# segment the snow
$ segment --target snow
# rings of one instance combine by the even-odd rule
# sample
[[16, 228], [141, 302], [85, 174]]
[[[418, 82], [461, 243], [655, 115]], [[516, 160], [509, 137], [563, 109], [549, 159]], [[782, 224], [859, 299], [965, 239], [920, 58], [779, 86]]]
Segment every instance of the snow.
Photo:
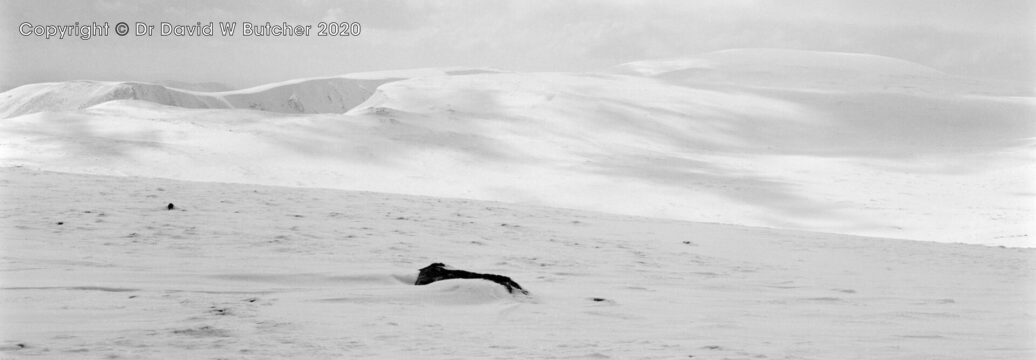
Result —
[[156, 84], [172, 88], [193, 91], [215, 92], [228, 91], [234, 90], [231, 87], [225, 84], [216, 82], [210, 82], [196, 83], [168, 80], [156, 82]]
[[654, 76], [674, 71], [693, 69], [735, 69], [739, 71], [826, 71], [905, 76], [944, 76], [947, 75], [935, 69], [900, 59], [870, 54], [776, 49], [750, 49], [731, 49], [709, 53], [695, 57], [670, 59], [638, 61], [620, 65], [615, 68], [645, 75]]
[[[1033, 237], [1036, 202], [1036, 100], [1027, 88], [949, 75], [901, 60], [862, 54], [742, 49], [687, 58], [627, 63], [604, 73], [524, 73], [482, 69], [417, 69], [291, 80], [225, 92], [193, 91], [147, 83], [82, 81], [25, 85], [0, 95], [0, 358], [539, 358], [1030, 359], [1036, 357], [1036, 243]], [[469, 271], [507, 275], [531, 292], [514, 296], [495, 283], [479, 280], [452, 280], [412, 287], [419, 269], [436, 261]]]
[[[131, 82], [74, 81], [25, 85], [0, 94], [0, 119], [44, 111], [77, 110], [114, 100], [141, 100], [178, 107], [214, 109], [239, 108], [288, 113], [342, 113], [367, 99], [378, 86], [384, 83], [414, 77], [491, 72], [496, 70], [456, 68], [436, 69], [429, 68], [349, 74], [333, 77], [299, 79], [262, 85], [246, 89], [214, 92], [186, 90], [182, 83], [168, 82], [169, 86], [147, 83]], [[194, 87], [213, 88], [212, 84], [202, 84]]]
[[753, 88], [778, 88], [814, 92], [885, 92], [943, 94], [955, 94], [964, 93], [1009, 96], [1022, 94], [1029, 97], [1036, 95], [1030, 85], [954, 76], [923, 65], [896, 58], [868, 54], [776, 49], [730, 49], [691, 57], [637, 61], [616, 66], [613, 71], [617, 73], [647, 76], [678, 83], [701, 85], [736, 85]]
[[[347, 191], [69, 174], [4, 167], [0, 215], [3, 220], [2, 356], [20, 358], [314, 358], [775, 358], [824, 359], [863, 356], [869, 359], [945, 358], [1031, 359], [1035, 354], [1033, 249], [907, 241], [654, 219], [491, 202]], [[513, 297], [497, 284], [480, 280], [452, 280], [412, 287], [418, 269], [438, 260], [462, 269], [508, 275], [532, 293]]]
[[[218, 95], [237, 109], [190, 109], [129, 100], [108, 101], [79, 110], [37, 112], [0, 120], [4, 142], [0, 163], [67, 172], [370, 191], [512, 202], [641, 216], [918, 240], [1034, 247], [1034, 143], [1036, 124], [1031, 121], [1036, 105], [1034, 97], [976, 94], [970, 83], [940, 77], [921, 67], [874, 56], [827, 54], [811, 63], [843, 65], [883, 79], [895, 90], [855, 89], [841, 82], [838, 89], [802, 86], [826, 79], [806, 76], [768, 84], [715, 83], [618, 74], [522, 73], [491, 72], [374, 74], [366, 77], [416, 76], [396, 81], [341, 79], [343, 88], [326, 79], [295, 80]], [[798, 54], [783, 60], [756, 61], [752, 68], [801, 62], [815, 53]], [[896, 87], [896, 77], [906, 73], [915, 90]], [[322, 93], [350, 101], [319, 102]], [[378, 87], [354, 88], [365, 81], [384, 82]], [[27, 90], [14, 89], [0, 97], [14, 97]], [[827, 65], [814, 68], [819, 74], [834, 72]], [[746, 68], [749, 59], [728, 61]], [[260, 97], [262, 106], [245, 104]], [[248, 107], [272, 111], [241, 110]]]

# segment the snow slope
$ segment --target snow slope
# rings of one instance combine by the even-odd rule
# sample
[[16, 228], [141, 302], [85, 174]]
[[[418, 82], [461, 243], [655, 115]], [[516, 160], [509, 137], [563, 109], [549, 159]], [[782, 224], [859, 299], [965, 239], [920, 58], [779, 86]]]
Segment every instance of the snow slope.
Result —
[[225, 108], [243, 108], [286, 113], [339, 113], [344, 112], [365, 100], [371, 95], [376, 87], [384, 83], [417, 76], [443, 76], [456, 73], [461, 74], [493, 70], [467, 69], [415, 69], [407, 70], [351, 74], [335, 77], [301, 79], [263, 85], [247, 89], [217, 92], [193, 91], [171, 86], [137, 82], [72, 81], [64, 82], [31, 84], [19, 87], [0, 94], [0, 119], [44, 111], [78, 110], [113, 100], [140, 100], [178, 107], [218, 109]]
[[226, 84], [215, 82], [210, 82], [196, 83], [168, 80], [155, 82], [156, 84], [172, 88], [194, 91], [217, 92], [230, 91], [234, 89]]
[[[1036, 100], [1027, 96], [977, 94], [969, 83], [903, 62], [854, 54], [770, 53], [765, 58], [750, 52], [744, 58], [704, 57], [732, 68], [775, 68], [761, 76], [767, 85], [667, 78], [668, 71], [648, 71], [656, 76], [589, 73], [484, 73], [423, 76], [382, 84], [369, 98], [344, 114], [284, 114], [236, 109], [187, 109], [140, 101], [112, 101], [79, 110], [28, 114], [0, 120], [0, 164], [67, 172], [371, 191], [512, 202], [663, 218], [922, 240], [1033, 247], [1036, 123], [1032, 122]], [[844, 70], [890, 80], [909, 75], [918, 89], [815, 85]], [[812, 58], [823, 65], [786, 80], [763, 76]], [[308, 79], [250, 89], [250, 93], [269, 94], [294, 86], [306, 88]]]
[[[0, 268], [0, 357], [17, 359], [116, 358], [141, 359], [259, 358], [588, 359], [844, 359], [1033, 359], [1036, 355], [1035, 250], [905, 241], [663, 220], [490, 202], [317, 189], [188, 182], [148, 178], [77, 175], [8, 167], [0, 170], [0, 235], [3, 239]], [[532, 292], [530, 297], [511, 297], [499, 285], [479, 280], [452, 280], [419, 287], [410, 285], [419, 268], [438, 260], [460, 268], [508, 275]]]
[[[719, 86], [679, 83], [649, 78], [593, 74], [496, 74], [460, 77], [416, 79], [383, 85], [371, 99], [348, 114], [394, 119], [398, 122], [493, 138], [493, 145], [476, 152], [500, 159], [480, 163], [507, 163], [513, 171], [509, 179], [494, 179], [493, 184], [510, 183], [514, 193], [524, 191], [531, 201], [550, 205], [658, 217], [914, 239], [1033, 246], [1034, 220], [1036, 121], [1036, 98], [991, 96], [951, 91], [932, 93], [857, 90], [828, 91], [754, 87], [728, 83]], [[527, 163], [548, 165], [526, 170]]]

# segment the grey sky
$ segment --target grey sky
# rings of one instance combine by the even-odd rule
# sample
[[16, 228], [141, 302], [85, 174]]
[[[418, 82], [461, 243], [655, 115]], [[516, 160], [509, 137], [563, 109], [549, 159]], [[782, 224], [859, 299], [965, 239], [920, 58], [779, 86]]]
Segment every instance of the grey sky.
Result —
[[[628, 61], [682, 56], [730, 48], [758, 47], [860, 52], [903, 58], [955, 74], [1033, 82], [1036, 78], [1036, 2], [1021, 0], [971, 1], [952, 0], [784, 1], [736, 0], [698, 1], [537, 1], [458, 0], [446, 1], [192, 1], [81, 1], [6, 0], [0, 6], [0, 90], [32, 82], [84, 79], [107, 80], [175, 80], [195, 82], [216, 81], [239, 87], [303, 77], [334, 75], [361, 71], [440, 66], [483, 66], [526, 71], [591, 71]], [[59, 40], [18, 34], [18, 24], [65, 25], [94, 22], [134, 22], [188, 24], [222, 21], [311, 25], [327, 20], [358, 22], [364, 27], [360, 37], [213, 37], [154, 37], [115, 36]]]

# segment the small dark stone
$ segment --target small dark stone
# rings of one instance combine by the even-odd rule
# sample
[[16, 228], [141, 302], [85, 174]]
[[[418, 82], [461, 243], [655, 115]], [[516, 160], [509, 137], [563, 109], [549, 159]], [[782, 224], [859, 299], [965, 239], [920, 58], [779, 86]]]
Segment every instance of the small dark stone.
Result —
[[521, 286], [508, 277], [494, 274], [485, 274], [453, 269], [449, 268], [443, 263], [433, 263], [426, 267], [421, 269], [414, 285], [424, 285], [443, 280], [454, 279], [482, 279], [492, 281], [505, 287], [509, 293], [519, 292], [527, 295], [528, 291], [524, 290]]
[[602, 302], [607, 300], [603, 298], [598, 298], [596, 297], [591, 299], [596, 302]]
[[23, 349], [27, 347], [24, 343], [18, 343], [20, 344], [16, 344], [16, 345], [19, 349]]
[[167, 206], [167, 210], [173, 210], [175, 207], [173, 203], [169, 203]]
[[57, 225], [62, 225], [65, 223], [63, 222], [57, 222]]

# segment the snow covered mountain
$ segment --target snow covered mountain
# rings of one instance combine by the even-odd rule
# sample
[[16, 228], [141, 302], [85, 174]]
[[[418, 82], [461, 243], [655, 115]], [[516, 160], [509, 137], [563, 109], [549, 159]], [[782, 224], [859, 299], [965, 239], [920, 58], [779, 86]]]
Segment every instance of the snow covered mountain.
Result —
[[[144, 92], [158, 101], [121, 100], [96, 103], [113, 97], [92, 92], [44, 91], [28, 86], [0, 94], [11, 117], [0, 121], [4, 164], [68, 172], [372, 191], [523, 203], [651, 217], [922, 240], [1032, 246], [1034, 209], [1034, 98], [1006, 90], [976, 92], [972, 82], [900, 60], [868, 55], [768, 50], [740, 50], [702, 55], [694, 60], [627, 64], [620, 73], [566, 73], [440, 72], [403, 76], [382, 73], [338, 78], [298, 80], [224, 93]], [[719, 71], [723, 77], [684, 76], [700, 70]], [[70, 88], [72, 83], [38, 85]]]
[[703, 86], [739, 85], [755, 88], [779, 88], [803, 91], [890, 92], [922, 94], [963, 94], [1013, 96], [1036, 96], [1036, 89], [1026, 85], [983, 79], [975, 79], [947, 74], [926, 66], [900, 59], [869, 54], [777, 49], [732, 49], [704, 54], [692, 57], [638, 61], [619, 65], [612, 70], [617, 73], [647, 76], [672, 82]]
[[301, 79], [263, 85], [246, 89], [216, 92], [194, 91], [151, 83], [129, 82], [77, 81], [31, 84], [19, 87], [0, 94], [0, 118], [10, 117], [44, 111], [77, 110], [115, 100], [139, 100], [183, 108], [224, 109], [242, 108], [285, 113], [342, 113], [367, 99], [380, 84], [418, 76], [437, 76], [488, 71], [479, 69], [415, 69], [408, 70], [350, 74], [336, 77]]
[[197, 83], [169, 80], [157, 81], [156, 84], [172, 88], [194, 91], [217, 92], [230, 91], [235, 89], [225, 84], [216, 82], [207, 82]]

